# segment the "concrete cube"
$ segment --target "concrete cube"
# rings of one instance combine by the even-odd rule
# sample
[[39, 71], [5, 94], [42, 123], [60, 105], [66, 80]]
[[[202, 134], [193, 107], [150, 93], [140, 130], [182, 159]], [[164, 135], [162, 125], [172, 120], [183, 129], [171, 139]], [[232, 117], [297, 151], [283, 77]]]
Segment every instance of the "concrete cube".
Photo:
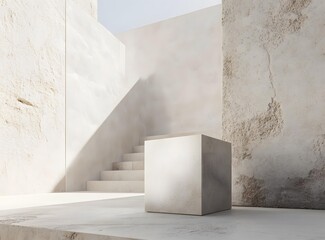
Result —
[[145, 210], [149, 212], [173, 213], [197, 215], [202, 215], [231, 209], [231, 144], [217, 139], [200, 134], [186, 136], [170, 137], [145, 141]]

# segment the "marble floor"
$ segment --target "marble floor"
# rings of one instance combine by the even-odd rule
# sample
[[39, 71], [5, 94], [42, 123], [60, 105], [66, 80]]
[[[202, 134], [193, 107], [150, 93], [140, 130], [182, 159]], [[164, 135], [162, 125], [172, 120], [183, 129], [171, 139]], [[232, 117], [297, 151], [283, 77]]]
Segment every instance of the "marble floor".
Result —
[[[121, 196], [121, 198], [112, 198], [74, 203], [69, 203], [46, 206], [32, 207], [0, 211], [0, 239], [31, 239], [35, 240], [48, 239], [90, 239], [94, 240], [119, 239], [202, 239], [249, 240], [253, 239], [266, 240], [288, 240], [292, 239], [299, 240], [316, 240], [325, 239], [325, 211], [311, 210], [252, 208], [235, 207], [230, 211], [204, 216], [195, 216], [149, 213], [144, 212], [144, 196]], [[48, 235], [54, 232], [61, 232], [55, 237]], [[14, 236], [15, 231], [20, 232]]]

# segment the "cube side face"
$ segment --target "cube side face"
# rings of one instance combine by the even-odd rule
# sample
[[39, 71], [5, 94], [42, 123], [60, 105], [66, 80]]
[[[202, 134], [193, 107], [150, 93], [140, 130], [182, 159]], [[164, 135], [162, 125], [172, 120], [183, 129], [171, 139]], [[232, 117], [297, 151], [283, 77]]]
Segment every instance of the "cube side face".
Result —
[[232, 163], [231, 144], [220, 140], [209, 137], [203, 135], [202, 138], [202, 215], [231, 209], [232, 200], [231, 196], [232, 192], [231, 188], [232, 174]]
[[175, 213], [186, 214], [201, 215], [202, 186], [201, 152], [201, 135], [192, 135], [186, 136], [153, 140], [145, 141], [145, 210], [149, 212]]

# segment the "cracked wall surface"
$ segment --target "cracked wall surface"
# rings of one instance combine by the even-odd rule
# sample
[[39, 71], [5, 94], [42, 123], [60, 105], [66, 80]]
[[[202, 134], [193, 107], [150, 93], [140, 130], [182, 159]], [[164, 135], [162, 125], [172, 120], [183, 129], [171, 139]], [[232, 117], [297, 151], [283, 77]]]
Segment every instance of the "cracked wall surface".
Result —
[[253, 206], [325, 209], [325, 147], [324, 143], [325, 125], [325, 108], [321, 106], [325, 101], [325, 41], [325, 2], [314, 0], [282, 0], [278, 1], [242, 0], [223, 0], [223, 52], [224, 56], [223, 91], [223, 138], [233, 143], [233, 204], [238, 205]]

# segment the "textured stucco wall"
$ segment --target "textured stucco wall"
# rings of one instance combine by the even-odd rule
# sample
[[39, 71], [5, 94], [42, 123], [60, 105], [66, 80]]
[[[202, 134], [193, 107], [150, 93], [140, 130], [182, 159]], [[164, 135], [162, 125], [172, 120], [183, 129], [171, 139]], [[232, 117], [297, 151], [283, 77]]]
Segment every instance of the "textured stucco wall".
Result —
[[97, 179], [101, 170], [104, 170], [105, 162], [118, 161], [121, 159], [106, 159], [106, 152], [110, 150], [107, 146], [112, 145], [116, 144], [108, 141], [96, 142], [96, 136], [112, 135], [112, 131], [118, 131], [114, 129], [101, 128], [101, 131], [107, 132], [98, 132], [100, 128], [107, 118], [133, 85], [134, 83], [125, 78], [125, 48], [123, 44], [88, 14], [80, 9], [73, 1], [67, 1], [67, 60], [66, 107], [66, 144], [67, 178], [67, 191], [84, 190], [86, 180]]
[[311, 0], [283, 0], [279, 1], [267, 0], [224, 0], [223, 5], [224, 97], [223, 128], [224, 139], [228, 140], [233, 143], [233, 194], [234, 204], [252, 206], [303, 208], [316, 208], [325, 209], [325, 109], [322, 105], [325, 101], [325, 13], [325, 1]]
[[[65, 191], [65, 0], [5, 0], [0, 2], [0, 79], [0, 182], [0, 195]], [[96, 17], [97, 0], [75, 0], [78, 6], [84, 7], [87, 12]]]
[[64, 110], [64, 66], [65, 62], [64, 51], [65, 46], [64, 37], [64, 19], [65, 5], [64, 0], [35, 0], [31, 1], [23, 0], [0, 1], [0, 109], [0, 194], [15, 194], [58, 191], [64, 190], [64, 174], [65, 170], [64, 157], [64, 123], [65, 119]]
[[156, 135], [172, 133], [202, 132], [221, 137], [222, 105], [222, 66], [221, 5], [205, 9], [133, 30], [118, 34], [118, 38], [126, 45], [126, 70], [127, 78], [133, 81], [140, 79], [143, 87], [142, 91], [146, 99], [143, 105], [143, 118], [145, 122], [147, 135]]

